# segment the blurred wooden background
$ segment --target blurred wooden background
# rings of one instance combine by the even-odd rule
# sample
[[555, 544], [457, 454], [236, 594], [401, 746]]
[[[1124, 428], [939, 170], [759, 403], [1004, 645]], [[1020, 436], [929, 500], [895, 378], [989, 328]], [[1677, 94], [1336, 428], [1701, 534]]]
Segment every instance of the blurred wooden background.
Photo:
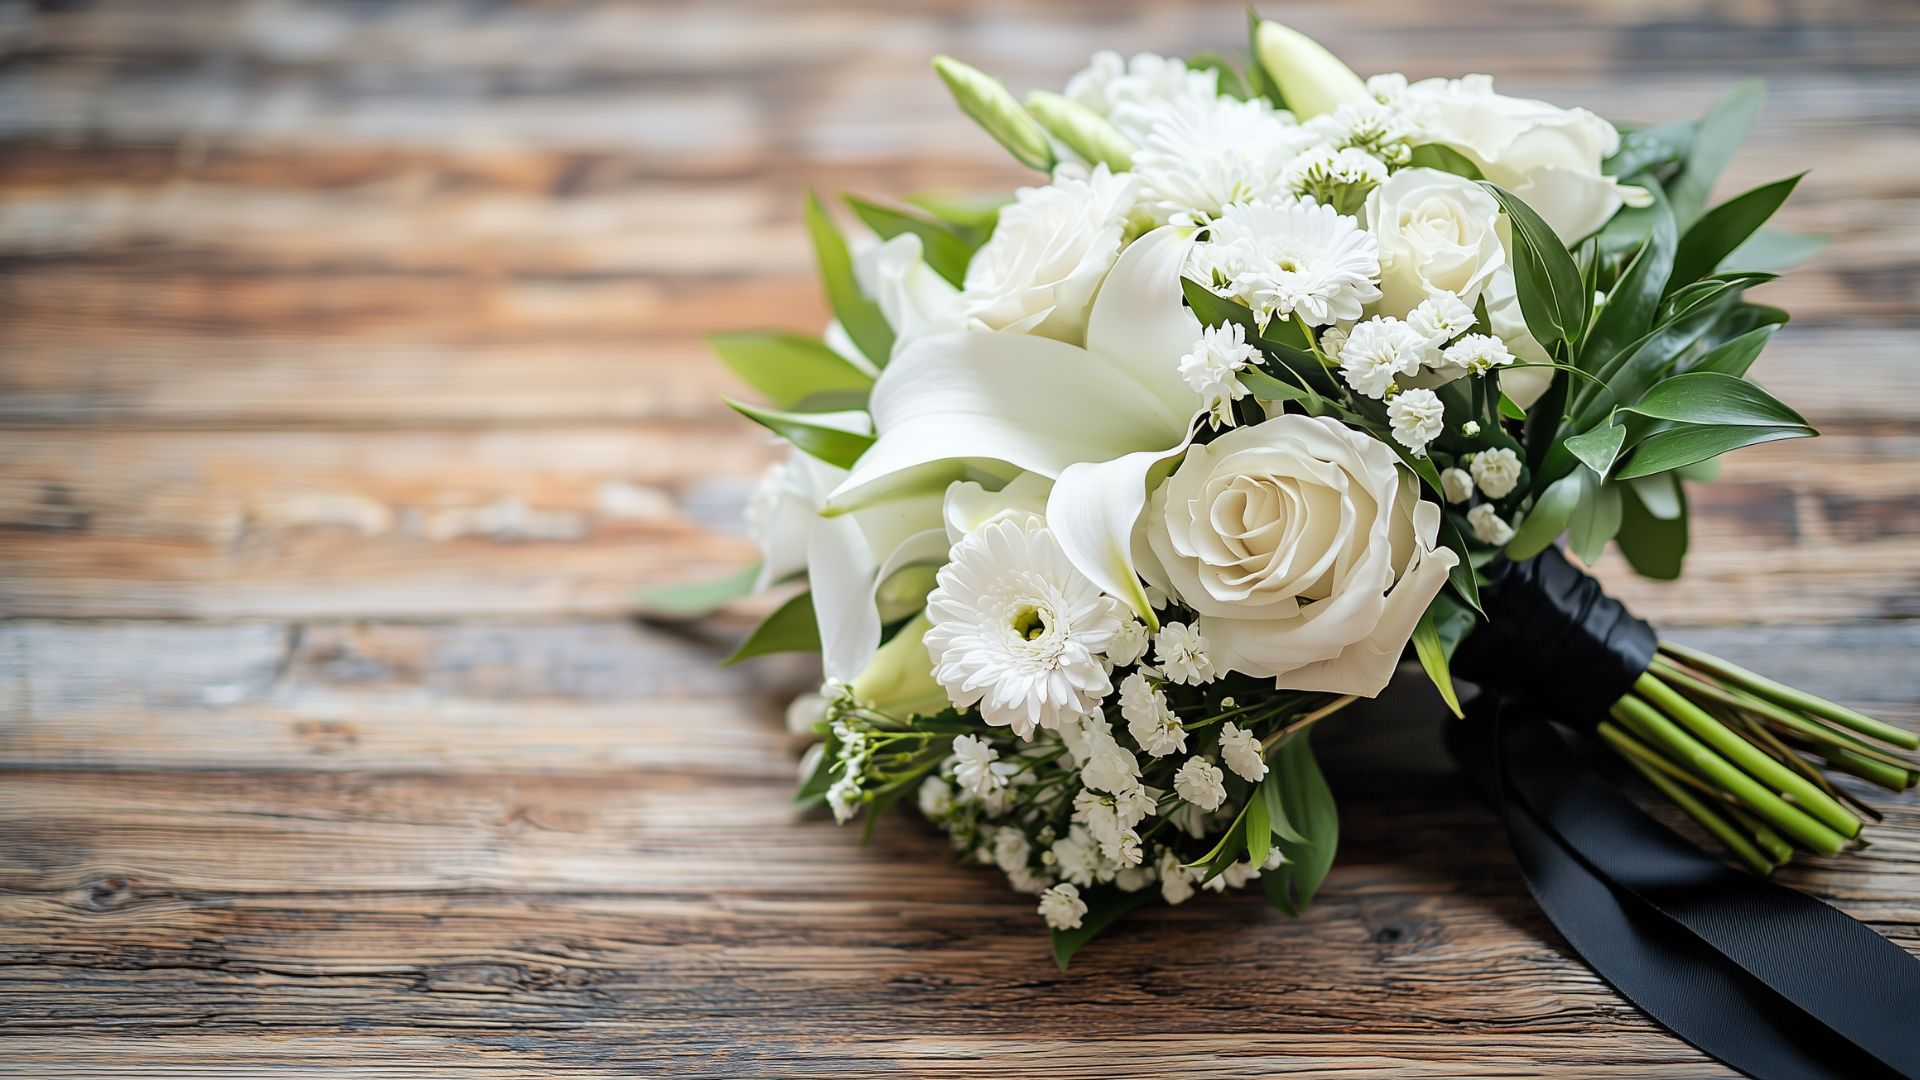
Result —
[[[331, 1065], [340, 1075], [1031, 1073], [1715, 1074], [1571, 960], [1516, 880], [1492, 821], [1436, 759], [1432, 730], [1405, 717], [1348, 725], [1331, 754], [1346, 846], [1318, 905], [1296, 922], [1243, 897], [1150, 914], [1058, 975], [1027, 900], [948, 860], [936, 837], [906, 819], [881, 829], [873, 848], [786, 805], [796, 745], [779, 719], [805, 663], [714, 668], [744, 618], [673, 632], [627, 618], [636, 589], [740, 566], [739, 509], [770, 448], [716, 400], [731, 386], [698, 337], [725, 326], [816, 328], [825, 318], [796, 216], [802, 189], [1002, 188], [1023, 176], [951, 107], [925, 60], [946, 50], [1027, 87], [1057, 87], [1092, 49], [1231, 50], [1244, 40], [1238, 4], [358, 2], [0, 3], [0, 1074], [224, 1076]], [[1699, 490], [1688, 581], [1654, 588], [1601, 568], [1639, 608], [1685, 638], [1908, 723], [1920, 722], [1920, 390], [1910, 381], [1920, 316], [1920, 8], [1907, 2], [1393, 0], [1275, 6], [1364, 71], [1495, 72], [1505, 88], [1640, 121], [1696, 114], [1735, 78], [1765, 75], [1774, 94], [1725, 191], [1813, 167], [1782, 221], [1835, 239], [1820, 260], [1767, 291], [1796, 315], [1756, 372], [1825, 434], [1734, 455], [1719, 486]], [[1920, 808], [1906, 798], [1869, 852], [1788, 875], [1911, 947], [1920, 947]]]

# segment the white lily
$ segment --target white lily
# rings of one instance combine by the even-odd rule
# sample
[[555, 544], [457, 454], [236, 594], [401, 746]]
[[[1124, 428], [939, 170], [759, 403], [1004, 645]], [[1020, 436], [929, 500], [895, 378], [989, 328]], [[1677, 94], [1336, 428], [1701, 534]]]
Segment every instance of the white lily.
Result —
[[1078, 571], [1133, 609], [1150, 626], [1158, 625], [1134, 566], [1132, 535], [1146, 502], [1150, 473], [1183, 452], [1205, 406], [1178, 373], [1178, 361], [1201, 335], [1201, 325], [1183, 302], [1180, 282], [1193, 230], [1170, 226], [1150, 232], [1125, 248], [1091, 304], [1085, 348], [1023, 333], [976, 330], [928, 335], [899, 352], [877, 381], [869, 402], [879, 436], [829, 498], [827, 513], [855, 511], [894, 491], [919, 490], [962, 476], [968, 464], [1002, 463], [1055, 481], [1045, 509], [1049, 526]]

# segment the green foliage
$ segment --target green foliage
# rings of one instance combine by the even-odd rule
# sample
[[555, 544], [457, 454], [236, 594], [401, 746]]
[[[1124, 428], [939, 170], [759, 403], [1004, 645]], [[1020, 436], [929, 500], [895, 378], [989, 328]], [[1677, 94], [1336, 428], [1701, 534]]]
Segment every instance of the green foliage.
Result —
[[798, 334], [775, 332], [737, 332], [709, 335], [708, 342], [735, 375], [784, 410], [793, 410], [807, 402], [821, 400], [823, 395], [849, 394], [862, 403], [873, 379], [816, 338]]
[[1430, 608], [1422, 616], [1415, 628], [1411, 640], [1420, 663], [1452, 713], [1458, 718], [1464, 717], [1451, 677], [1446, 649], [1442, 642], [1433, 612]]
[[1621, 521], [1615, 540], [1622, 554], [1637, 573], [1652, 580], [1671, 580], [1679, 578], [1688, 545], [1688, 526], [1683, 489], [1676, 482], [1673, 487], [1679, 502], [1678, 513], [1670, 517], [1659, 517], [1650, 511], [1636, 484], [1626, 484], [1621, 487]]
[[1746, 138], [1766, 96], [1765, 83], [1756, 79], [1735, 84], [1697, 123], [1680, 173], [1669, 186], [1675, 217], [1683, 229], [1699, 217], [1719, 177]]
[[751, 658], [772, 653], [817, 651], [820, 647], [817, 624], [810, 592], [801, 592], [784, 603], [760, 623], [731, 655], [723, 661], [723, 666], [729, 666]]
[[1311, 750], [1309, 732], [1303, 731], [1280, 741], [1270, 755], [1270, 779], [1275, 785], [1286, 823], [1302, 839], [1292, 840], [1276, 834], [1274, 843], [1286, 861], [1274, 869], [1263, 872], [1260, 880], [1271, 903], [1289, 915], [1298, 915], [1307, 908], [1330, 868], [1338, 847], [1338, 817], [1335, 802]]
[[1761, 326], [1723, 343], [1704, 354], [1687, 368], [1691, 372], [1715, 372], [1738, 378], [1744, 376], [1778, 328], [1777, 323]]
[[1583, 490], [1583, 482], [1579, 475], [1568, 475], [1556, 480], [1543, 491], [1504, 549], [1508, 558], [1519, 562], [1540, 553], [1556, 539], [1565, 528], [1580, 500]]
[[1056, 162], [1046, 133], [999, 80], [950, 57], [936, 56], [933, 66], [963, 111], [1024, 165], [1049, 173]]
[[1626, 426], [1607, 424], [1580, 435], [1569, 437], [1566, 441], [1567, 449], [1600, 478], [1605, 479], [1624, 445], [1627, 434]]
[[853, 272], [851, 257], [844, 238], [816, 194], [809, 191], [805, 207], [806, 223], [815, 248], [819, 270], [830, 308], [861, 352], [877, 367], [884, 367], [889, 360], [894, 336], [877, 304], [860, 290]]
[[835, 414], [792, 412], [760, 408], [728, 399], [727, 403], [737, 411], [786, 439], [797, 448], [821, 461], [848, 470], [874, 441], [872, 436], [834, 425]]
[[1240, 72], [1231, 61], [1215, 52], [1201, 52], [1187, 58], [1185, 64], [1191, 70], [1211, 70], [1217, 73], [1217, 84], [1222, 96], [1244, 101], [1253, 96]]
[[1483, 174], [1477, 165], [1464, 155], [1450, 147], [1440, 144], [1422, 144], [1412, 148], [1409, 166], [1435, 169], [1477, 181], [1484, 180]]
[[1623, 348], [1645, 335], [1651, 329], [1671, 273], [1678, 240], [1671, 210], [1657, 186], [1649, 187], [1656, 202], [1649, 209], [1651, 225], [1646, 240], [1608, 296], [1579, 350], [1579, 367], [1588, 372], [1603, 373]]
[[1602, 481], [1591, 473], [1580, 473], [1582, 497], [1568, 523], [1569, 548], [1584, 562], [1591, 565], [1598, 560], [1606, 544], [1617, 534], [1622, 522], [1622, 498], [1619, 483]]
[[1512, 257], [1522, 313], [1528, 329], [1542, 345], [1551, 348], [1554, 342], [1577, 342], [1585, 328], [1591, 296], [1571, 255], [1549, 225], [1519, 198], [1499, 186], [1483, 181], [1481, 185], [1496, 197], [1512, 224]]
[[1805, 172], [1748, 191], [1713, 208], [1686, 230], [1675, 256], [1668, 292], [1713, 273], [1717, 266], [1743, 244], [1787, 199]]
[[912, 213], [848, 194], [844, 200], [863, 223], [882, 239], [890, 239], [903, 233], [912, 233], [920, 238], [924, 257], [929, 267], [954, 286], [961, 287], [969, 263], [978, 246], [977, 242], [957, 227], [935, 218]]
[[1801, 416], [1753, 383], [1716, 371], [1695, 371], [1671, 377], [1648, 391], [1638, 402], [1620, 412], [1663, 422], [1636, 441], [1617, 474], [1623, 479], [1664, 472], [1746, 446], [1816, 434]]
[[717, 579], [658, 587], [641, 592], [635, 600], [639, 615], [650, 618], [685, 620], [701, 618], [752, 592], [762, 565], [757, 561], [737, 572]]
[[1052, 947], [1057, 966], [1063, 972], [1068, 970], [1071, 959], [1081, 948], [1123, 916], [1158, 896], [1157, 890], [1143, 889], [1130, 894], [1110, 885], [1082, 892], [1081, 900], [1089, 907], [1078, 929], [1052, 931]]

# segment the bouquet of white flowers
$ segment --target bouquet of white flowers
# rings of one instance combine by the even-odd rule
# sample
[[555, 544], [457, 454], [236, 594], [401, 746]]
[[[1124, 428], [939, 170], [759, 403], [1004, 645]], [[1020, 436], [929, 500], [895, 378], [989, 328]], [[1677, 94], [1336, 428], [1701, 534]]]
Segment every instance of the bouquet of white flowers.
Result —
[[800, 796], [845, 820], [912, 801], [965, 858], [998, 867], [1052, 929], [1059, 962], [1129, 907], [1257, 882], [1291, 913], [1309, 902], [1335, 855], [1336, 811], [1308, 744], [1313, 725], [1383, 688], [1409, 651], [1458, 713], [1451, 666], [1493, 690], [1544, 700], [1603, 740], [1753, 869], [1765, 873], [1798, 849], [1833, 855], [1856, 841], [1868, 810], [1827, 776], [1843, 771], [1900, 791], [1915, 784], [1914, 736], [1656, 637], [1562, 559], [1556, 540], [1590, 563], [1610, 541], [1641, 574], [1676, 577], [1688, 541], [1684, 482], [1709, 480], [1718, 454], [1815, 432], [1745, 374], [1787, 314], [1743, 295], [1818, 244], [1763, 227], [1798, 176], [1707, 206], [1707, 195], [1759, 104], [1757, 87], [1742, 85], [1703, 120], [1624, 130], [1587, 111], [1497, 94], [1490, 79], [1361, 78], [1297, 31], [1255, 21], [1250, 62], [1100, 54], [1059, 93], [1033, 92], [1022, 105], [996, 80], [946, 57], [934, 64], [966, 113], [1041, 177], [1003, 203], [920, 197], [903, 206], [847, 200], [878, 240], [852, 249], [816, 199], [806, 213], [835, 320], [820, 340], [788, 334], [722, 334], [718, 352], [768, 403], [733, 406], [793, 445], [751, 505], [764, 563], [706, 599], [804, 577], [809, 587], [773, 612], [736, 655], [818, 648], [826, 674]]

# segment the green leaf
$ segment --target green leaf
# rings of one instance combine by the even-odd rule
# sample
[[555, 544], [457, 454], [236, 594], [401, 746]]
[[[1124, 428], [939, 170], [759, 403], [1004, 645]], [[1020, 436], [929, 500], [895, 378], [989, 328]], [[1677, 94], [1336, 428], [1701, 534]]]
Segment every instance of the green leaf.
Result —
[[833, 769], [840, 746], [838, 738], [829, 731], [821, 747], [821, 753], [795, 793], [794, 802], [804, 806], [817, 806], [825, 801], [825, 793], [835, 780]]
[[1763, 226], [1720, 262], [1714, 270], [1721, 273], [1745, 271], [1782, 271], [1814, 257], [1828, 246], [1829, 240], [1823, 236], [1792, 233], [1784, 230]]
[[1580, 435], [1569, 437], [1566, 441], [1567, 448], [1599, 478], [1604, 480], [1623, 446], [1628, 430], [1622, 425], [1609, 424]]
[[816, 193], [809, 192], [805, 203], [805, 218], [815, 249], [820, 274], [831, 309], [857, 347], [877, 367], [884, 367], [889, 360], [894, 336], [878, 305], [861, 291], [853, 272], [852, 261], [846, 242]]
[[1649, 435], [1637, 445], [1616, 474], [1618, 479], [1629, 479], [1667, 471], [1716, 457], [1737, 449], [1769, 442], [1814, 436], [1816, 432], [1810, 427], [1789, 427], [1773, 425], [1718, 425], [1714, 426], [1684, 426]]
[[1424, 167], [1446, 172], [1476, 181], [1485, 179], [1477, 165], [1460, 152], [1442, 144], [1422, 144], [1412, 148], [1408, 167]]
[[820, 647], [817, 623], [810, 592], [801, 592], [783, 604], [761, 622], [731, 655], [722, 662], [722, 666], [729, 666], [751, 658], [772, 653], [817, 651]]
[[1426, 613], [1433, 619], [1443, 655], [1449, 662], [1460, 644], [1476, 627], [1482, 619], [1474, 611], [1459, 603], [1448, 593], [1443, 592], [1437, 595]]
[[800, 413], [760, 408], [728, 399], [726, 403], [737, 411], [786, 439], [799, 449], [817, 459], [848, 470], [874, 441], [873, 436], [850, 429], [850, 418], [861, 415], [852, 413]]
[[1428, 676], [1453, 714], [1458, 718], [1464, 717], [1451, 677], [1446, 654], [1432, 611], [1428, 609], [1418, 622], [1411, 638], [1416, 654]]
[[1257, 35], [1261, 20], [1250, 4], [1247, 11], [1249, 60], [1246, 73], [1248, 90], [1251, 95], [1263, 98], [1276, 108], [1286, 108], [1285, 102], [1277, 84], [1265, 69], [1260, 59], [1257, 44]]
[[1272, 765], [1287, 820], [1305, 840], [1296, 842], [1281, 838], [1275, 842], [1286, 861], [1276, 868], [1262, 873], [1261, 882], [1270, 902], [1289, 915], [1298, 915], [1309, 905], [1332, 864], [1338, 847], [1338, 820], [1335, 802], [1314, 758], [1309, 741], [1309, 732], [1302, 732], [1283, 740], [1274, 749]]
[[1602, 173], [1625, 180], [1636, 179], [1640, 173], [1661, 170], [1682, 161], [1688, 154], [1694, 142], [1696, 123], [1689, 120], [1676, 120], [1622, 133], [1619, 150], [1602, 165]]
[[1061, 972], [1066, 972], [1074, 955], [1096, 936], [1122, 917], [1157, 896], [1157, 890], [1147, 888], [1128, 894], [1113, 886], [1083, 892], [1082, 900], [1089, 906], [1079, 928], [1071, 930], [1054, 930], [1051, 935], [1054, 958]]
[[1185, 59], [1186, 66], [1191, 70], [1214, 70], [1217, 74], [1217, 85], [1221, 96], [1243, 101], [1251, 96], [1245, 81], [1235, 66], [1227, 59], [1217, 53], [1208, 51], [1195, 54]]
[[1668, 520], [1650, 514], [1634, 485], [1626, 485], [1622, 491], [1622, 516], [1615, 542], [1622, 554], [1637, 573], [1652, 580], [1674, 580], [1680, 576], [1688, 544], [1688, 529], [1683, 493], [1681, 497], [1681, 513]]
[[967, 268], [976, 247], [960, 234], [958, 229], [944, 222], [914, 214], [852, 195], [847, 195], [842, 198], [864, 224], [882, 239], [890, 239], [904, 233], [912, 233], [921, 239], [923, 256], [929, 267], [954, 286], [962, 286]]
[[1232, 324], [1241, 326], [1249, 343], [1259, 338], [1260, 328], [1253, 312], [1244, 305], [1219, 295], [1198, 280], [1182, 277], [1183, 296], [1198, 320], [1206, 327], [1219, 327]]
[[708, 341], [729, 369], [738, 377], [782, 409], [792, 409], [799, 403], [825, 393], [854, 392], [862, 399], [874, 380], [815, 337], [770, 331], [710, 334]]
[[1498, 409], [1502, 417], [1513, 420], [1525, 420], [1527, 415], [1526, 410], [1520, 406], [1502, 391], [1498, 400]]
[[[1273, 837], [1269, 806], [1260, 789], [1256, 789], [1249, 794], [1246, 810], [1247, 822], [1246, 826], [1247, 860], [1256, 867], [1263, 864], [1271, 850]], [[1264, 779], [1259, 788], [1265, 787]]]
[[1518, 561], [1532, 557], [1551, 545], [1564, 529], [1581, 497], [1583, 481], [1577, 473], [1559, 478], [1545, 489], [1504, 549], [1507, 558]]
[[1805, 419], [1754, 383], [1715, 371], [1693, 371], [1666, 379], [1652, 388], [1636, 403], [1620, 411], [1657, 419], [1704, 425], [1750, 424], [1767, 426], [1806, 427]]
[[943, 223], [967, 233], [970, 241], [976, 246], [984, 242], [996, 226], [999, 214], [1010, 200], [1003, 197], [985, 197], [972, 194], [941, 191], [924, 191], [907, 196], [904, 201], [925, 210]]
[[1524, 321], [1537, 340], [1549, 348], [1554, 341], [1576, 341], [1584, 328], [1590, 299], [1576, 263], [1555, 233], [1525, 202], [1499, 186], [1483, 181], [1482, 185], [1500, 202], [1512, 225], [1512, 256]]
[[1255, 368], [1239, 371], [1237, 379], [1258, 398], [1275, 401], [1299, 401], [1304, 402], [1318, 397], [1310, 390], [1298, 387], [1275, 378], [1263, 371]]
[[636, 599], [636, 606], [641, 616], [666, 619], [694, 619], [703, 617], [752, 592], [760, 573], [761, 563], [757, 561], [737, 572], [714, 580], [657, 587], [642, 591]]
[[1653, 215], [1649, 236], [1608, 296], [1578, 352], [1582, 371], [1599, 372], [1624, 348], [1644, 336], [1652, 326], [1671, 271], [1677, 243], [1677, 235], [1670, 209], [1656, 187], [1650, 188], [1657, 202], [1647, 210]]
[[1044, 172], [1051, 172], [1055, 159], [1045, 131], [1026, 111], [999, 80], [950, 57], [942, 55], [934, 57], [933, 66], [963, 111], [1023, 164]]
[[[1289, 820], [1278, 770], [1270, 768], [1268, 773], [1254, 793], [1254, 797], [1264, 802], [1271, 834], [1283, 841], [1302, 844], [1307, 842], [1306, 837], [1296, 831]], [[1257, 863], [1265, 860], [1253, 860]]]
[[1677, 221], [1684, 227], [1698, 218], [1717, 180], [1747, 136], [1766, 96], [1765, 83], [1756, 79], [1735, 84], [1698, 122], [1682, 171], [1668, 186]]
[[1692, 363], [1688, 369], [1689, 373], [1714, 372], [1737, 378], [1742, 378], [1778, 329], [1778, 325], [1764, 325], [1720, 345], [1711, 350]]
[[1588, 566], [1597, 561], [1605, 546], [1618, 533], [1622, 518], [1622, 500], [1619, 483], [1601, 483], [1591, 475], [1585, 477], [1585, 494], [1568, 523], [1569, 547]]
[[1449, 571], [1449, 582], [1462, 601], [1475, 612], [1483, 614], [1478, 585], [1478, 574], [1471, 561], [1471, 551], [1452, 514], [1443, 512], [1438, 537], [1442, 544], [1453, 551], [1457, 557], [1456, 565]]
[[1783, 203], [1805, 172], [1747, 191], [1715, 207], [1695, 222], [1682, 236], [1674, 261], [1668, 291], [1705, 277], [1747, 240]]

